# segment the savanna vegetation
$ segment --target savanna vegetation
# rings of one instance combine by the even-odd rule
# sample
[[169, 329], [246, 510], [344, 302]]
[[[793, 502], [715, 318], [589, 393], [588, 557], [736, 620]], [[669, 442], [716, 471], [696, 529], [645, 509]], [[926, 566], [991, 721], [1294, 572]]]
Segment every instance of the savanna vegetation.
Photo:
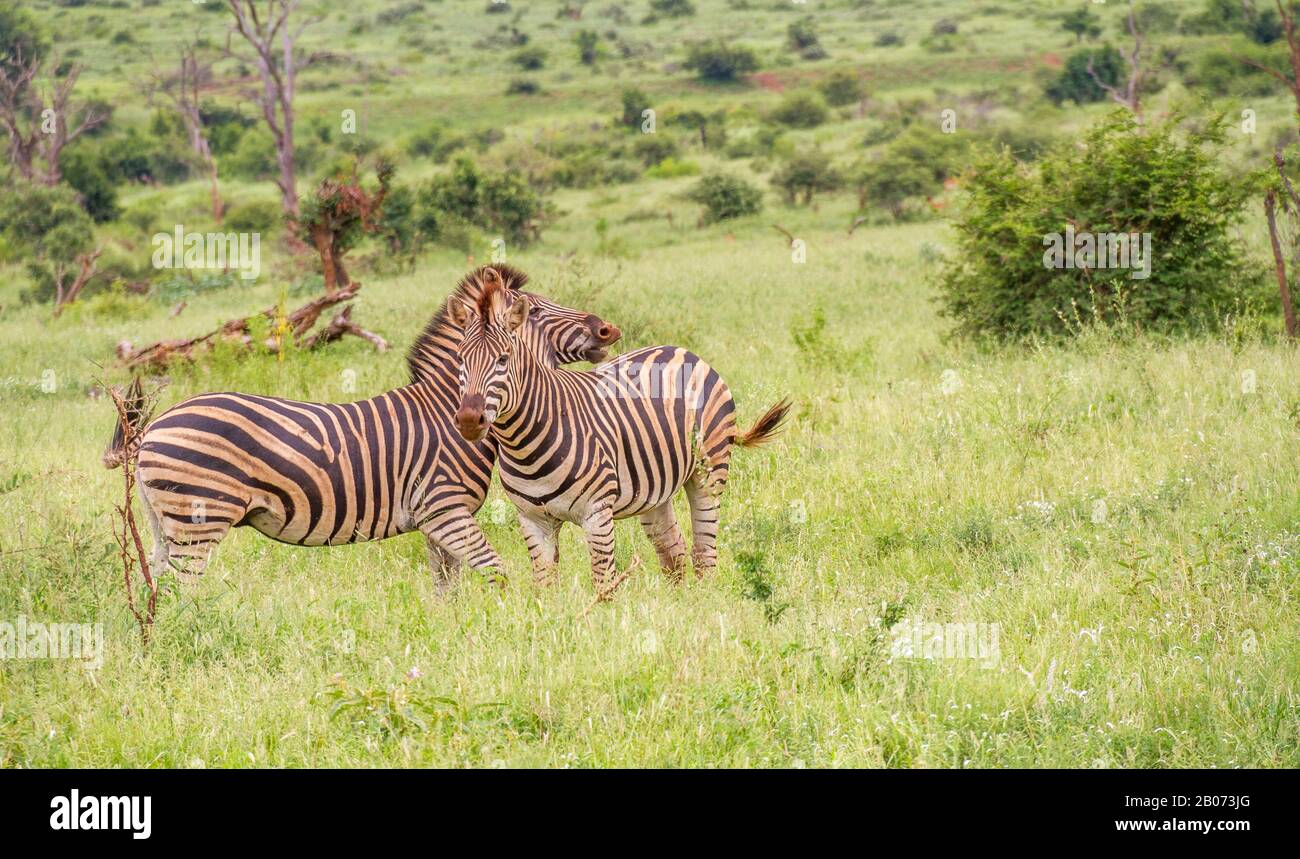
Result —
[[[0, 520], [0, 621], [103, 623], [104, 664], [91, 670], [72, 660], [0, 658], [0, 766], [1295, 766], [1300, 764], [1300, 464], [1300, 367], [1283, 302], [1293, 278], [1299, 204], [1291, 188], [1297, 121], [1284, 18], [1262, 0], [1115, 3], [927, 0], [538, 0], [367, 0], [294, 9], [293, 88], [264, 85], [255, 26], [241, 35], [230, 2], [0, 0], [0, 272]], [[527, 270], [537, 291], [618, 323], [624, 349], [673, 342], [702, 354], [733, 386], [743, 424], [786, 394], [797, 406], [782, 440], [733, 460], [717, 576], [675, 587], [654, 573], [653, 552], [634, 521], [617, 527], [619, 568], [647, 560], [608, 603], [595, 607], [579, 533], [565, 529], [559, 586], [535, 592], [512, 509], [497, 488], [478, 517], [513, 578], [501, 592], [468, 573], [448, 601], [435, 598], [420, 535], [328, 550], [293, 548], [237, 528], [192, 590], [164, 576], [147, 645], [127, 604], [114, 522], [123, 476], [99, 464], [115, 418], [107, 391], [139, 373], [165, 406], [204, 390], [234, 390], [330, 402], [367, 397], [407, 381], [403, 352], [466, 268], [497, 258]], [[1149, 234], [1151, 273], [1044, 265], [1050, 234]], [[257, 233], [260, 269], [157, 266], [156, 234]], [[918, 624], [979, 624], [997, 631], [995, 659], [929, 658], [898, 646]], [[314, 342], [284, 333], [292, 309], [337, 294], [352, 296], [351, 320], [393, 347], [360, 336]], [[131, 362], [144, 345], [218, 332], [233, 319], [243, 327], [175, 360]]]

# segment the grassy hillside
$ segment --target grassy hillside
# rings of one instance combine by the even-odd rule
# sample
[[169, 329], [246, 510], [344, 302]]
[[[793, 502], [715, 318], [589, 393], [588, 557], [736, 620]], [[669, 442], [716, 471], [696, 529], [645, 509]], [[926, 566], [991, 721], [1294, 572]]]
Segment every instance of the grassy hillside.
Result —
[[[821, 196], [814, 207], [787, 207], [768, 186], [764, 160], [686, 149], [701, 170], [721, 166], [767, 189], [763, 215], [697, 227], [698, 206], [680, 197], [694, 176], [555, 190], [557, 216], [538, 243], [509, 253], [542, 293], [614, 320], [626, 333], [619, 349], [674, 342], [700, 353], [727, 378], [746, 425], [783, 395], [796, 401], [795, 419], [780, 443], [737, 453], [723, 504], [718, 575], [673, 588], [654, 571], [653, 551], [633, 521], [617, 525], [618, 567], [646, 559], [611, 604], [582, 615], [593, 595], [579, 532], [563, 530], [560, 585], [535, 592], [513, 514], [496, 486], [479, 519], [513, 579], [501, 594], [468, 573], [451, 600], [435, 599], [420, 535], [327, 550], [291, 548], [241, 528], [223, 543], [197, 589], [166, 580], [151, 645], [141, 649], [110, 528], [122, 476], [99, 465], [113, 417], [96, 385], [125, 378], [112, 362], [115, 344], [193, 335], [282, 299], [294, 304], [302, 272], [272, 240], [259, 281], [196, 294], [174, 319], [167, 301], [107, 290], [52, 320], [49, 305], [21, 303], [22, 261], [9, 259], [0, 292], [0, 352], [6, 362], [0, 436], [0, 620], [103, 623], [104, 666], [91, 672], [68, 660], [0, 660], [0, 766], [1069, 766], [1300, 766], [1300, 524], [1300, 465], [1291, 453], [1300, 423], [1300, 358], [1253, 319], [1193, 338], [1162, 338], [1121, 328], [1092, 330], [1070, 343], [995, 348], [946, 339], [932, 278], [952, 235], [938, 217], [898, 223], [878, 212], [849, 235], [857, 204], [849, 191]], [[816, 143], [848, 163], [871, 130], [917, 103], [929, 123], [942, 105], [992, 104], [993, 119], [1071, 136], [1107, 106], [1055, 108], [1042, 101], [1038, 74], [1051, 74], [1074, 46], [1049, 2], [698, 2], [695, 17], [642, 24], [648, 3], [587, 3], [581, 22], [557, 16], [558, 2], [515, 3], [512, 12], [488, 14], [483, 1], [360, 2], [328, 9], [303, 41], [373, 70], [323, 62], [302, 76], [302, 127], [354, 108], [379, 146], [400, 153], [399, 178], [416, 183], [444, 168], [405, 154], [405, 140], [435, 118], [465, 133], [497, 128], [505, 137], [479, 154], [484, 163], [510, 163], [512, 143], [576, 135], [619, 114], [621, 88], [633, 84], [670, 109], [730, 109], [729, 133], [743, 137], [781, 97], [840, 69], [861, 71], [872, 93], [864, 116], [838, 108], [826, 125], [788, 133], [795, 146]], [[372, 395], [406, 381], [403, 351], [470, 262], [489, 258], [488, 236], [472, 235], [469, 247], [433, 246], [405, 274], [363, 264], [358, 320], [393, 342], [383, 355], [353, 338], [316, 352], [216, 356], [171, 373], [163, 404], [215, 388], [337, 402]], [[32, 4], [63, 50], [87, 64], [85, 90], [115, 102], [115, 124], [150, 121], [134, 82], [171, 44], [198, 31], [220, 44], [226, 17], [199, 4]], [[996, 659], [907, 659], [894, 643], [916, 622], [997, 625]], [[754, 45], [763, 61], [758, 79], [726, 86], [701, 84], [680, 68], [685, 41], [713, 34]], [[205, 224], [206, 184], [199, 179], [175, 185], [123, 187], [122, 206], [147, 208], [154, 223]], [[1219, 106], [1257, 110], [1262, 131], [1232, 148], [1232, 159], [1256, 159], [1291, 122], [1286, 102], [1274, 94]], [[544, 70], [520, 73], [497, 27], [525, 29], [550, 55]], [[811, 63], [784, 49], [788, 23], [811, 13], [829, 58]], [[577, 63], [576, 30], [616, 31], [596, 72]], [[121, 221], [99, 228], [122, 254], [148, 255], [148, 231]], [[962, 43], [947, 53], [921, 46], [939, 18], [958, 18]], [[222, 189], [233, 202], [276, 198], [271, 183], [232, 178]], [[1188, 93], [1175, 79], [1151, 100], [1153, 114]], [[807, 262], [796, 262], [774, 222], [807, 241]], [[1242, 236], [1263, 261], [1267, 236], [1253, 219]], [[1212, 38], [1174, 33], [1164, 40], [1194, 53]], [[519, 76], [539, 82], [540, 96], [504, 95]], [[1121, 4], [1095, 7], [1115, 42]], [[407, 16], [381, 24], [382, 11], [410, 6]], [[901, 47], [877, 44], [885, 31], [903, 36]]]

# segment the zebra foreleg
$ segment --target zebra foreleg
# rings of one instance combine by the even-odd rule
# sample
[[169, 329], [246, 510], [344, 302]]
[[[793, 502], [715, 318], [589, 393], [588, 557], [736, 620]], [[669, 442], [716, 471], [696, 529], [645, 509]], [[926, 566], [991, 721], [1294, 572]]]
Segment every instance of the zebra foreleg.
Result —
[[698, 579], [715, 571], [717, 563], [717, 552], [716, 543], [718, 531], [719, 507], [718, 495], [710, 487], [709, 481], [692, 478], [686, 483], [685, 487], [692, 517], [692, 562]]
[[588, 546], [591, 560], [593, 583], [598, 593], [603, 593], [613, 582], [615, 571], [613, 534], [614, 530], [613, 517], [608, 509], [602, 507], [592, 512], [583, 520], [582, 525]]
[[431, 543], [435, 543], [452, 556], [456, 562], [480, 570], [488, 581], [504, 585], [504, 577], [500, 574], [501, 560], [486, 538], [473, 516], [465, 508], [448, 508], [435, 514], [420, 524], [419, 528]]
[[659, 559], [661, 570], [673, 583], [680, 583], [683, 577], [686, 561], [685, 541], [674, 512], [671, 499], [657, 507], [640, 514], [639, 519], [648, 538], [654, 547]]
[[526, 515], [521, 511], [519, 515], [519, 521], [532, 564], [534, 584], [538, 587], [546, 587], [554, 584], [558, 560], [558, 533], [562, 524], [561, 520], [546, 516], [534, 517]]

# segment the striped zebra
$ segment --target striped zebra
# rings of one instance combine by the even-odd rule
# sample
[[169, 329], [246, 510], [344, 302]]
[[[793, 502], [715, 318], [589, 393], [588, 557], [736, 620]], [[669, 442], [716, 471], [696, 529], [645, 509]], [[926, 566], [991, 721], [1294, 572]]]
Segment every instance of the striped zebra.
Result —
[[[453, 415], [458, 403], [459, 330], [447, 316], [448, 301], [472, 300], [488, 288], [519, 296], [527, 278], [522, 272], [503, 266], [479, 268], [462, 280], [407, 355], [412, 383], [371, 399], [345, 404], [323, 404], [236, 393], [209, 393], [190, 398], [164, 412], [137, 436], [137, 486], [155, 539], [152, 563], [156, 570], [169, 563], [183, 581], [194, 581], [203, 571], [215, 546], [236, 526], [249, 526], [278, 541], [305, 546], [333, 545], [379, 539], [418, 530], [425, 534], [439, 590], [449, 587], [461, 563], [479, 569], [493, 579], [501, 562], [472, 516], [485, 499], [496, 454], [494, 443], [469, 443], [455, 430]], [[581, 360], [602, 360], [607, 346], [620, 337], [618, 329], [603, 320], [527, 294], [543, 362], [551, 366]], [[116, 467], [136, 453], [123, 450], [124, 428], [119, 426], [103, 458], [106, 467]], [[140, 421], [138, 383], [132, 390], [133, 420]]]
[[604, 594], [613, 582], [613, 521], [637, 515], [657, 554], [664, 573], [679, 582], [685, 571], [685, 543], [672, 507], [672, 495], [684, 487], [691, 512], [693, 536], [692, 563], [699, 578], [716, 568], [719, 498], [727, 479], [732, 446], [751, 447], [769, 441], [780, 428], [791, 404], [786, 399], [771, 408], [747, 432], [737, 429], [730, 389], [711, 366], [689, 351], [667, 345], [630, 352], [586, 372], [566, 371], [543, 360], [543, 333], [532, 323], [529, 297], [490, 286], [473, 302], [453, 300], [450, 317], [465, 331], [461, 345], [461, 399], [455, 417], [458, 430], [469, 441], [495, 435], [499, 446], [499, 473], [505, 492], [516, 505], [538, 585], [553, 582], [559, 528], [564, 521], [579, 524], [586, 535], [596, 589]]

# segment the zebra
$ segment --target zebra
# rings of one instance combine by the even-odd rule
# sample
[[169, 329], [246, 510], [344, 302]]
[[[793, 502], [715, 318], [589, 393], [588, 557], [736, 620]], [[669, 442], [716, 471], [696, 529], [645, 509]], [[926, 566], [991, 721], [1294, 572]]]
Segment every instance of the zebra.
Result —
[[668, 579], [679, 583], [685, 575], [685, 542], [671, 505], [675, 492], [684, 487], [691, 512], [693, 539], [691, 562], [699, 579], [716, 569], [719, 499], [727, 480], [732, 446], [753, 447], [769, 441], [782, 427], [792, 403], [786, 398], [772, 407], [747, 432], [737, 429], [732, 393], [716, 371], [694, 353], [674, 346], [655, 346], [630, 352], [585, 372], [567, 371], [543, 361], [543, 333], [532, 323], [530, 297], [489, 286], [471, 303], [458, 298], [450, 304], [451, 319], [462, 329], [459, 407], [454, 417], [460, 434], [471, 442], [495, 435], [499, 447], [498, 472], [505, 492], [516, 507], [538, 586], [554, 582], [558, 531], [564, 522], [577, 523], [586, 535], [596, 591], [604, 596], [614, 584], [613, 521], [638, 516]]
[[[459, 332], [447, 315], [449, 301], [472, 300], [488, 286], [518, 296], [528, 277], [509, 266], [481, 267], [463, 278], [407, 354], [411, 383], [368, 400], [342, 404], [324, 404], [237, 393], [204, 393], [173, 406], [135, 435], [135, 451], [124, 450], [125, 428], [119, 424], [102, 460], [109, 469], [135, 459], [138, 491], [154, 537], [153, 568], [171, 567], [183, 582], [197, 582], [216, 547], [232, 527], [249, 526], [278, 541], [303, 546], [334, 545], [380, 539], [418, 530], [426, 536], [435, 583], [441, 594], [453, 584], [460, 565], [474, 567], [495, 581], [501, 562], [473, 517], [485, 499], [496, 454], [494, 442], [466, 442], [454, 428], [453, 415], [458, 402]], [[528, 294], [543, 361], [551, 366], [583, 360], [602, 360], [621, 332], [607, 321]], [[138, 379], [127, 397], [129, 424], [144, 423]]]

